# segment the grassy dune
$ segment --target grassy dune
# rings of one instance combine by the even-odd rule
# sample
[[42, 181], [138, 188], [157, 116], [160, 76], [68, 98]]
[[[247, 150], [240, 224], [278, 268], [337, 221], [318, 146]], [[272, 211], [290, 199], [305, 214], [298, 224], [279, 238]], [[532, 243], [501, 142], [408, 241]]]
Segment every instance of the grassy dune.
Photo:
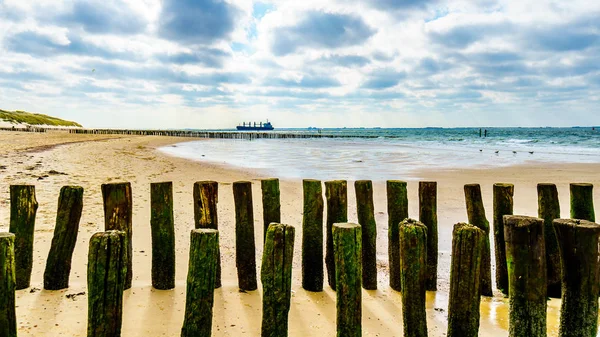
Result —
[[0, 109], [0, 120], [2, 120], [13, 123], [19, 123], [33, 125], [40, 125], [63, 126], [68, 126], [83, 127], [76, 122], [63, 120], [58, 118], [42, 114], [32, 113], [21, 111], [6, 111]]

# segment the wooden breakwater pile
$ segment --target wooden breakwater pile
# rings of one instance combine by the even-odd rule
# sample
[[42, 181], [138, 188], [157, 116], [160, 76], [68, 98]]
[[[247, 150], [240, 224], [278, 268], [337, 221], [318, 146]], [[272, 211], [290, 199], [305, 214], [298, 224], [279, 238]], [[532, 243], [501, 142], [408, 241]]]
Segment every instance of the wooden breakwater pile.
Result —
[[[493, 228], [487, 219], [478, 183], [464, 186], [468, 222], [454, 225], [453, 234], [447, 336], [478, 336], [480, 296], [492, 296], [490, 231], [496, 243], [496, 287], [510, 297], [509, 336], [546, 336], [546, 297], [562, 297], [560, 336], [595, 336], [597, 332], [600, 285], [599, 243], [600, 225], [595, 223], [592, 184], [570, 184], [570, 219], [560, 219], [557, 188], [552, 184], [538, 184], [538, 217], [513, 215], [514, 185], [494, 184]], [[302, 258], [302, 288], [315, 293], [323, 290], [327, 270], [327, 284], [336, 292], [337, 336], [360, 336], [362, 308], [361, 290], [377, 288], [376, 244], [377, 230], [374, 215], [372, 181], [355, 181], [358, 224], [347, 223], [348, 188], [345, 180], [327, 181], [303, 180]], [[437, 290], [437, 182], [419, 182], [419, 220], [408, 218], [407, 182], [391, 180], [387, 182], [390, 288], [402, 292], [402, 315], [405, 336], [428, 336], [424, 293]], [[120, 336], [123, 317], [123, 292], [132, 286], [132, 191], [129, 182], [101, 185], [105, 219], [105, 231], [93, 235], [89, 243], [87, 278], [88, 292], [88, 336]], [[221, 265], [217, 211], [219, 186], [215, 181], [200, 181], [193, 185], [194, 227], [191, 231], [185, 312], [181, 336], [211, 336], [214, 289], [221, 287]], [[263, 287], [262, 336], [287, 336], [296, 227], [281, 223], [279, 179], [261, 180], [265, 245], [263, 251], [260, 283]], [[11, 185], [10, 190], [10, 233], [0, 233], [0, 336], [16, 336], [15, 290], [29, 288], [33, 259], [34, 225], [38, 205], [33, 185]], [[83, 202], [83, 187], [65, 186], [60, 191], [55, 229], [44, 275], [44, 288], [51, 290], [68, 288], [72, 254], [76, 243]], [[151, 190], [152, 284], [155, 289], [173, 289], [175, 285], [175, 244], [172, 182], [151, 183]], [[238, 286], [241, 291], [255, 291], [259, 285], [256, 265], [252, 187], [250, 182], [240, 181], [233, 184], [235, 211], [235, 243]]]

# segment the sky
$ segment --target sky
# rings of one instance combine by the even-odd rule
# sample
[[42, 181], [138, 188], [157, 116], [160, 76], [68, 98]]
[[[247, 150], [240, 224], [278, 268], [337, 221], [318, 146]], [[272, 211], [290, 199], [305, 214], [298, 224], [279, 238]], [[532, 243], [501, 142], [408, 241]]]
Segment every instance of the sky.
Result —
[[427, 0], [103, 0], [0, 0], [0, 108], [43, 113], [80, 122], [86, 127], [135, 128], [230, 128], [244, 121], [270, 121], [276, 127], [308, 127], [551, 126], [600, 125], [600, 1], [483, 0], [461, 1]]

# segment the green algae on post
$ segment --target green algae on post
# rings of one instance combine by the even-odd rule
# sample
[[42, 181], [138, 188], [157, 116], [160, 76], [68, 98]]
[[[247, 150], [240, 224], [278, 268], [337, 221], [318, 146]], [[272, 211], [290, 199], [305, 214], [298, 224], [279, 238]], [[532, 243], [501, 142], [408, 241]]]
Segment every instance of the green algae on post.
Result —
[[324, 271], [323, 260], [323, 215], [324, 203], [322, 193], [321, 181], [317, 180], [303, 179], [303, 207], [302, 230], [302, 287], [306, 290], [315, 292], [319, 292], [323, 290]]
[[408, 208], [407, 185], [406, 181], [388, 180], [386, 184], [387, 190], [388, 227], [388, 248], [390, 287], [394, 290], [401, 291], [400, 251], [399, 232], [399, 226], [402, 221], [408, 217]]
[[15, 234], [15, 242], [14, 246], [15, 260], [16, 289], [21, 290], [29, 287], [33, 265], [33, 247], [34, 241], [35, 221], [38, 205], [35, 194], [35, 186], [29, 185], [10, 185], [10, 203], [11, 207], [9, 232]]
[[490, 229], [489, 227], [489, 223], [486, 217], [481, 192], [480, 184], [466, 184], [464, 188], [468, 220], [470, 224], [474, 225], [483, 230], [486, 234], [484, 240], [484, 249], [482, 257], [481, 283], [480, 290], [482, 296], [493, 296], [491, 277], [491, 252], [489, 236]]
[[362, 333], [362, 325], [361, 321], [362, 315], [361, 279], [362, 279], [361, 247], [362, 241], [361, 226], [357, 224], [345, 223], [336, 223], [333, 226], [334, 255], [336, 272], [336, 299], [337, 317], [336, 321], [338, 337], [360, 337]]
[[15, 271], [15, 256], [14, 251], [15, 235], [11, 233], [0, 232], [0, 336], [13, 337], [17, 337], [17, 326], [15, 306], [15, 292], [16, 288]]
[[600, 236], [600, 225], [585, 220], [557, 219], [553, 221], [557, 236], [562, 266], [562, 298], [559, 337], [579, 337], [596, 336], [598, 323], [598, 295], [600, 291], [600, 281], [598, 257], [598, 243]]
[[538, 337], [546, 337], [547, 302], [546, 293], [547, 286], [546, 275], [544, 224], [543, 219], [533, 217], [505, 215], [504, 220], [504, 232], [506, 247], [507, 266], [509, 281], [509, 303], [510, 307], [509, 318], [509, 337], [519, 337], [523, 336]]
[[76, 244], [83, 204], [83, 198], [84, 188], [77, 186], [63, 186], [60, 191], [56, 221], [56, 225], [54, 230], [54, 234], [49, 252], [44, 275], [44, 289], [49, 290], [57, 290], [64, 289], [69, 287], [69, 279], [71, 267], [72, 255]]
[[257, 289], [257, 283], [255, 249], [254, 224], [252, 197], [252, 189], [251, 182], [245, 181], [233, 182], [233, 189], [236, 219], [236, 263], [238, 278], [238, 285], [240, 290], [251, 291]]
[[361, 227], [362, 235], [362, 285], [365, 290], [377, 290], [377, 272], [376, 249], [377, 229], [374, 215], [373, 192], [372, 182], [369, 180], [360, 180], [355, 182], [355, 187], [357, 210], [358, 222]]
[[429, 182], [421, 181], [419, 184], [419, 221], [427, 227], [427, 271], [426, 290], [434, 291], [437, 290], [437, 276], [438, 254], [437, 201], [437, 182]]
[[593, 201], [593, 185], [586, 183], [570, 183], [570, 215], [572, 219], [578, 219], [590, 221], [595, 222], [595, 215]]
[[496, 275], [496, 288], [506, 295], [508, 295], [508, 274], [506, 264], [506, 257], [504, 235], [503, 215], [513, 215], [513, 208], [514, 184], [497, 183], [493, 185], [493, 231], [495, 247]]
[[537, 185], [538, 197], [538, 217], [544, 219], [544, 228], [547, 271], [547, 293], [548, 297], [561, 298], [561, 264], [557, 238], [553, 222], [556, 219], [560, 218], [560, 208], [557, 188], [555, 184], [547, 184], [541, 183]]
[[280, 206], [280, 198], [279, 179], [275, 178], [261, 180], [262, 199], [263, 211], [263, 217], [264, 233], [263, 240], [266, 240], [266, 235], [268, 228], [271, 223], [281, 223]]
[[327, 272], [329, 286], [336, 291], [335, 263], [333, 247], [333, 238], [332, 229], [334, 223], [345, 223], [348, 221], [347, 216], [347, 182], [344, 180], [338, 180], [334, 181], [325, 181], [327, 207], [326, 224], [326, 252], [325, 261]]
[[401, 222], [400, 227], [400, 244], [401, 248], [400, 252], [402, 295], [402, 311], [404, 331], [404, 337], [427, 337], [427, 327], [425, 305], [427, 270], [427, 227], [419, 221], [408, 218]]
[[295, 229], [293, 226], [275, 223], [271, 223], [267, 232], [264, 251], [262, 257], [261, 280], [263, 288], [263, 296], [261, 336], [268, 337], [288, 337], [288, 315], [290, 308], [291, 297], [292, 265], [294, 249]]
[[[215, 181], [201, 181], [195, 183], [193, 188], [194, 208], [194, 214], [195, 228], [198, 229], [205, 228], [218, 230], [218, 211], [217, 207], [218, 199], [218, 183]], [[217, 266], [215, 285], [216, 289], [221, 287], [221, 266], [220, 249], [219, 247]]]
[[452, 257], [450, 271], [450, 289], [448, 311], [448, 324], [447, 337], [478, 337], [480, 318], [480, 294], [481, 258], [483, 250], [485, 232], [475, 226], [463, 223], [455, 224], [453, 229], [452, 250]]
[[173, 289], [175, 286], [175, 243], [174, 224], [173, 201], [173, 186], [172, 182], [163, 182], [159, 183], [151, 183], [150, 191], [151, 195], [151, 217], [150, 222], [151, 228], [152, 250], [152, 263], [151, 272], [152, 284], [154, 288], [162, 290]]
[[184, 321], [181, 334], [182, 337], [211, 337], [216, 269], [218, 258], [219, 236], [219, 231], [212, 229], [195, 229], [191, 231], [191, 239], [189, 257], [189, 266], [187, 278], [186, 303], [185, 308]]

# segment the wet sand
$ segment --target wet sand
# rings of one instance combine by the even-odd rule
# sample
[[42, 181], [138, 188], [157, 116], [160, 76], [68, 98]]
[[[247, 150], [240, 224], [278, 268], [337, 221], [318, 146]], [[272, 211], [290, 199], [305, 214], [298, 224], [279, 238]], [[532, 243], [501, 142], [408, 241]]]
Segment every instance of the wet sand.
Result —
[[[174, 336], [180, 334], [185, 303], [185, 281], [187, 273], [189, 233], [193, 226], [192, 186], [195, 181], [214, 180], [219, 182], [219, 222], [223, 271], [223, 287], [215, 292], [213, 336], [260, 336], [261, 308], [261, 290], [245, 293], [238, 292], [235, 261], [233, 197], [231, 183], [238, 180], [252, 180], [258, 267], [262, 252], [262, 209], [260, 201], [260, 172], [224, 167], [167, 156], [155, 149], [191, 139], [143, 136], [74, 135], [57, 132], [42, 134], [0, 132], [0, 165], [7, 167], [0, 170], [0, 231], [8, 231], [9, 215], [9, 184], [35, 184], [39, 206], [36, 223], [32, 288], [16, 292], [19, 336], [86, 336], [87, 298], [84, 294], [71, 299], [65, 295], [86, 292], [86, 269], [89, 238], [104, 227], [100, 184], [109, 182], [128, 181], [132, 183], [134, 210], [133, 226], [134, 268], [133, 288], [125, 292], [123, 336]], [[588, 182], [600, 185], [600, 164], [531, 164], [497, 169], [426, 171], [420, 173], [419, 179], [438, 181], [439, 260], [438, 291], [428, 293], [428, 324], [430, 336], [442, 336], [446, 334], [447, 305], [452, 224], [466, 220], [463, 189], [464, 183], [481, 183], [488, 220], [492, 219], [492, 185], [496, 182], [515, 183], [515, 214], [537, 215], [536, 183], [551, 182], [558, 186], [563, 218], [569, 215], [569, 182]], [[290, 314], [290, 336], [335, 335], [335, 293], [326, 287], [323, 293], [310, 293], [301, 288], [300, 258], [302, 206], [302, 186], [300, 180], [282, 180], [281, 185], [282, 222], [296, 226], [292, 304]], [[59, 190], [63, 185], [79, 185], [84, 187], [84, 206], [78, 239], [73, 258], [70, 288], [63, 291], [42, 291], [44, 269], [53, 233]], [[365, 336], [402, 336], [401, 295], [389, 288], [387, 274], [387, 224], [385, 182], [375, 181], [374, 186], [375, 208], [378, 232], [379, 291], [363, 291], [363, 332]], [[168, 291], [152, 290], [150, 277], [151, 255], [149, 194], [150, 182], [173, 181], [177, 254], [176, 289]], [[482, 298], [480, 336], [508, 335], [508, 300], [497, 293], [494, 298]], [[550, 300], [548, 310], [549, 336], [557, 335], [560, 300]], [[410, 217], [418, 218], [417, 180], [408, 182]], [[357, 222], [353, 182], [349, 181], [349, 222]], [[50, 174], [51, 169], [65, 174]], [[596, 192], [596, 205], [600, 201]]]

